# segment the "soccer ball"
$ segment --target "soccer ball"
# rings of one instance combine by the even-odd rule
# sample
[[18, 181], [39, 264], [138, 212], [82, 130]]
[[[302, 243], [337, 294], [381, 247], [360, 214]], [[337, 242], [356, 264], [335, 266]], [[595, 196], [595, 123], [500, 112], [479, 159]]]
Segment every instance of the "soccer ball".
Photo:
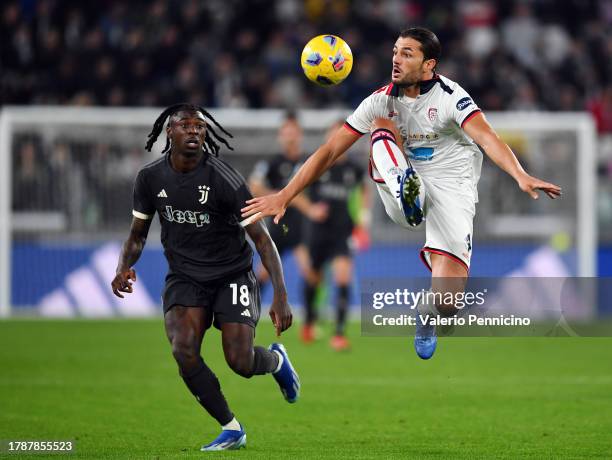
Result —
[[352, 53], [347, 43], [338, 36], [330, 35], [320, 35], [310, 40], [303, 49], [301, 57], [301, 64], [307, 78], [313, 82], [322, 86], [329, 86], [338, 84], [344, 80], [351, 72], [353, 61]]

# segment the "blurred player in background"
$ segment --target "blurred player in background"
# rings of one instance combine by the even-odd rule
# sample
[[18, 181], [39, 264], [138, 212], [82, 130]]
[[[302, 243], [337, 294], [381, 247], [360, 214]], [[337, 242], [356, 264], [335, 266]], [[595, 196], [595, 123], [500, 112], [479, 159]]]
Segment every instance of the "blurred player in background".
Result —
[[[425, 28], [410, 28], [400, 33], [393, 48], [391, 83], [379, 89], [362, 101], [340, 130], [308, 159], [285, 188], [276, 194], [249, 200], [243, 210], [243, 216], [274, 216], [274, 221], [278, 223], [292, 199], [333, 165], [340, 156], [363, 134], [371, 133], [370, 171], [388, 215], [399, 225], [408, 229], [417, 228], [426, 216], [426, 242], [421, 252], [422, 260], [432, 272], [431, 293], [463, 293], [467, 279], [472, 250], [473, 223], [482, 158], [479, 145], [493, 162], [515, 179], [519, 188], [537, 200], [539, 189], [553, 199], [561, 194], [560, 187], [531, 176], [524, 170], [511, 150], [498, 136], [472, 99], [460, 85], [434, 72], [441, 55], [441, 47], [436, 34]], [[428, 319], [458, 313], [453, 301], [437, 302], [431, 298], [454, 299], [454, 295], [428, 296], [417, 307], [419, 315], [414, 344], [419, 357], [429, 360], [438, 344], [434, 326]]]
[[[353, 274], [353, 260], [352, 237], [355, 226], [355, 216], [351, 215], [349, 201], [355, 192], [361, 195], [358, 199], [361, 205], [367, 207], [368, 199], [367, 188], [363, 182], [364, 170], [344, 155], [315, 182], [308, 189], [309, 199], [314, 203], [325, 206], [327, 214], [323, 220], [310, 222], [307, 233], [308, 249], [312, 276], [307, 279], [305, 289], [305, 322], [302, 328], [301, 338], [306, 343], [312, 342], [315, 337], [314, 326], [317, 319], [315, 304], [316, 291], [322, 280], [326, 264], [331, 264], [336, 293], [336, 313], [335, 332], [329, 344], [337, 351], [346, 350], [351, 347], [345, 332]], [[339, 122], [328, 131], [328, 140], [343, 124]], [[357, 218], [362, 218], [369, 210], [365, 209]]]
[[[286, 186], [293, 175], [299, 168], [305, 160], [302, 149], [303, 131], [294, 113], [287, 112], [285, 119], [278, 132], [278, 142], [281, 147], [282, 152], [269, 159], [258, 162], [249, 178], [249, 185], [255, 197], [277, 192]], [[313, 205], [301, 194], [286, 211], [283, 226], [271, 225], [270, 235], [275, 243], [281, 258], [285, 255], [287, 251], [292, 251], [301, 276], [305, 279], [311, 279], [307, 250], [303, 243], [304, 221], [305, 217], [315, 220], [321, 220], [325, 215], [325, 208]], [[257, 272], [257, 277], [263, 289], [269, 280], [269, 276], [265, 266], [260, 266]]]
[[221, 332], [223, 350], [227, 362], [234, 372], [246, 378], [272, 372], [287, 402], [295, 402], [299, 394], [299, 381], [282, 344], [274, 343], [268, 349], [253, 345], [255, 330], [260, 314], [260, 297], [258, 285], [252, 269], [252, 250], [245, 238], [245, 229], [254, 244], [269, 274], [275, 291], [270, 313], [278, 335], [292, 325], [292, 315], [287, 299], [280, 258], [264, 224], [260, 222], [245, 224], [240, 221], [240, 205], [252, 196], [242, 176], [226, 163], [218, 159], [219, 141], [229, 147], [227, 141], [212, 128], [210, 121], [225, 134], [230, 135], [203, 108], [189, 104], [179, 104], [168, 108], [157, 118], [145, 148], [150, 151], [166, 123], [167, 142], [163, 152], [164, 156], [142, 168], [136, 178], [134, 189], [133, 218], [129, 236], [122, 248], [112, 288], [115, 295], [123, 298], [122, 292], [130, 293], [137, 276], [133, 268], [142, 253], [153, 217], [158, 212], [162, 229], [161, 238], [169, 268], [162, 297], [166, 332], [182, 378], [196, 399], [222, 427], [221, 435], [201, 450], [237, 449], [246, 445], [246, 433], [230, 409], [214, 373], [203, 361], [200, 352], [205, 332], [213, 323]]

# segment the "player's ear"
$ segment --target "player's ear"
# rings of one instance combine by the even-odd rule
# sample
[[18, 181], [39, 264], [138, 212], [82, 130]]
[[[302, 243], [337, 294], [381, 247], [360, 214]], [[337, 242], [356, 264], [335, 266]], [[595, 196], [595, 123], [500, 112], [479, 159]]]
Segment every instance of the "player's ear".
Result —
[[437, 64], [437, 61], [434, 59], [426, 59], [423, 64], [424, 70], [429, 71], [433, 71], [435, 68]]

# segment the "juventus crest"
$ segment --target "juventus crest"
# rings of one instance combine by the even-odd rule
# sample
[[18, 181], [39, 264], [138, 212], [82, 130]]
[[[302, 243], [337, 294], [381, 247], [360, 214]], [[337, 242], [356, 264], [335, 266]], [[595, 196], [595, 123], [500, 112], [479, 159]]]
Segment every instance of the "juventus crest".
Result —
[[208, 194], [210, 190], [210, 187], [205, 185], [200, 185], [198, 187], [200, 194], [199, 203], [204, 204], [206, 203], [208, 198]]

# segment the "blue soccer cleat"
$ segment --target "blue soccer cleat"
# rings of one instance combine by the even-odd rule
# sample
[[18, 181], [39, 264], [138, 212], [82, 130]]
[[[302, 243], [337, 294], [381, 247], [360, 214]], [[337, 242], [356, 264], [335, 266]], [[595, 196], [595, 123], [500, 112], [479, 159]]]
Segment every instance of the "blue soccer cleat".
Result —
[[200, 451], [212, 451], [233, 450], [237, 450], [246, 447], [246, 433], [241, 425], [239, 430], [222, 430], [221, 434], [213, 441], [209, 444], [201, 447]]
[[414, 227], [418, 226], [423, 220], [424, 215], [420, 196], [421, 194], [421, 181], [412, 167], [408, 167], [401, 178], [400, 186], [401, 194], [400, 199], [405, 217], [408, 224]]
[[416, 328], [414, 343], [415, 351], [420, 358], [426, 360], [431, 358], [436, 350], [437, 342], [437, 338], [434, 325], [424, 324], [424, 322], [419, 315], [417, 315]]
[[290, 361], [285, 347], [282, 344], [274, 343], [270, 345], [269, 350], [277, 353], [281, 356], [283, 361], [281, 367], [277, 371], [273, 372], [273, 376], [278, 384], [285, 399], [290, 403], [295, 403], [299, 397], [300, 387], [300, 382], [299, 377]]

